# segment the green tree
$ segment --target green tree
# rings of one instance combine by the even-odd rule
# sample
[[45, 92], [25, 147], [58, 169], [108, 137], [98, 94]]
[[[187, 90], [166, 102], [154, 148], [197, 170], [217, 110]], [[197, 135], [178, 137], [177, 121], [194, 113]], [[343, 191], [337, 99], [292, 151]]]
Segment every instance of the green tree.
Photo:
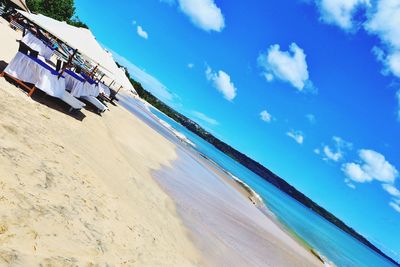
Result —
[[74, 0], [26, 0], [26, 3], [29, 9], [34, 13], [40, 13], [42, 14], [60, 21], [65, 21], [69, 24], [78, 27], [88, 28], [88, 26], [83, 22], [75, 15], [75, 11]]
[[62, 21], [66, 21], [68, 22], [73, 16], [75, 12], [74, 1], [75, 0], [42, 0], [42, 11], [44, 15], [49, 16], [57, 20]]

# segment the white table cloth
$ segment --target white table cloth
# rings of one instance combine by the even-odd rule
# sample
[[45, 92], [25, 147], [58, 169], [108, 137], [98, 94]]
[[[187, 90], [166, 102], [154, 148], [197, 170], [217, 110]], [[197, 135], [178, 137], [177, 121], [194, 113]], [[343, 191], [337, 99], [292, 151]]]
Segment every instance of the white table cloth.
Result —
[[100, 82], [99, 83], [99, 89], [100, 93], [104, 94], [105, 96], [110, 97], [111, 92], [109, 88], [110, 87], [108, 87]]
[[29, 32], [22, 38], [24, 39], [20, 40], [32, 49], [38, 52], [39, 52], [39, 54], [45, 58], [45, 59], [50, 60], [54, 52], [54, 51], [34, 35], [30, 32]]
[[[90, 84], [87, 82], [83, 82], [74, 77], [67, 72], [64, 72], [64, 74], [66, 82], [66, 89], [71, 92], [71, 93], [74, 97], [91, 96], [97, 97], [99, 94], [99, 87], [94, 84]], [[74, 74], [80, 76], [78, 77], [84, 80], [83, 76], [82, 78], [79, 74]]]
[[66, 88], [65, 83], [65, 79], [62, 77], [58, 78], [58, 75], [57, 75], [34, 60], [21, 52], [17, 52], [17, 53], [8, 65], [4, 71], [9, 75], [20, 80], [24, 82], [30, 83], [35, 85], [35, 87], [43, 91], [48, 95], [60, 98], [63, 94]]

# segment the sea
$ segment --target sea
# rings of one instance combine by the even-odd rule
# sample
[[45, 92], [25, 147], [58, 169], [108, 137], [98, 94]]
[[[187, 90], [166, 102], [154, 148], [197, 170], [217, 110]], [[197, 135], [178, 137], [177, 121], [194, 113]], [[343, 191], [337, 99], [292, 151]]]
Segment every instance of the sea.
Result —
[[[224, 170], [251, 187], [262, 199], [267, 208], [272, 212], [278, 221], [298, 237], [303, 240], [327, 262], [333, 263], [332, 265], [348, 267], [384, 267], [397, 266], [357, 240], [297, 201], [242, 165], [220, 151], [212, 145], [173, 120], [158, 110], [150, 106], [146, 106], [128, 97], [121, 97], [120, 102], [123, 106], [150, 124], [159, 132], [169, 138], [172, 138], [170, 134], [171, 131], [175, 132], [179, 139], [188, 144], [192, 149], [205, 156]], [[154, 122], [154, 115], [163, 126]], [[152, 116], [143, 109], [151, 112]]]

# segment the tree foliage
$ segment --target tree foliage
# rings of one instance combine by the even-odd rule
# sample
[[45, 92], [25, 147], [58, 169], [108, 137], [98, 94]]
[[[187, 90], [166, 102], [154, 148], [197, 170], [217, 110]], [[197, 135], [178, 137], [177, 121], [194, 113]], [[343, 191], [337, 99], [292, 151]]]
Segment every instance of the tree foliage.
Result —
[[65, 21], [69, 24], [74, 26], [88, 28], [88, 26], [84, 23], [77, 17], [75, 15], [75, 11], [74, 0], [27, 0], [26, 3], [29, 9], [33, 12], [42, 14], [60, 21]]

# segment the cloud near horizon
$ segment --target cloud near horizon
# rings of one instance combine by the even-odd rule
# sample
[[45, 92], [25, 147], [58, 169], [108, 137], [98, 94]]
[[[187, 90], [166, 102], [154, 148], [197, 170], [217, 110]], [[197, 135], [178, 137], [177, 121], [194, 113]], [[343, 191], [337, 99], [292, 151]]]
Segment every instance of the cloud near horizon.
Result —
[[172, 6], [177, 3], [178, 3], [180, 9], [191, 21], [194, 25], [206, 31], [212, 31], [221, 32], [225, 27], [225, 20], [221, 10], [216, 4], [213, 0], [159, 0]]
[[264, 76], [270, 83], [274, 78], [276, 78], [289, 83], [299, 91], [303, 91], [305, 89], [312, 89], [312, 83], [309, 78], [308, 66], [306, 60], [306, 56], [303, 49], [300, 48], [296, 43], [292, 43], [289, 48], [289, 51], [282, 51], [278, 44], [271, 45], [266, 53], [261, 53], [258, 58], [258, 64], [262, 67]]
[[144, 88], [152, 93], [157, 97], [164, 101], [167, 101], [172, 104], [178, 97], [174, 94], [169, 91], [167, 87], [154, 77], [134, 64], [126, 58], [118, 54], [117, 52], [110, 50], [110, 51], [117, 62], [128, 69], [128, 71], [132, 77], [136, 80], [141, 83]]
[[193, 116], [194, 116], [202, 121], [207, 123], [211, 125], [219, 125], [219, 122], [217, 120], [210, 117], [201, 112], [196, 111], [192, 111]]
[[213, 72], [213, 70], [209, 67], [207, 67], [205, 72], [207, 80], [212, 82], [213, 86], [221, 93], [223, 94], [224, 98], [228, 100], [229, 101], [233, 101], [237, 94], [237, 90], [235, 86], [231, 80], [231, 77], [225, 72], [221, 70], [217, 72]]

